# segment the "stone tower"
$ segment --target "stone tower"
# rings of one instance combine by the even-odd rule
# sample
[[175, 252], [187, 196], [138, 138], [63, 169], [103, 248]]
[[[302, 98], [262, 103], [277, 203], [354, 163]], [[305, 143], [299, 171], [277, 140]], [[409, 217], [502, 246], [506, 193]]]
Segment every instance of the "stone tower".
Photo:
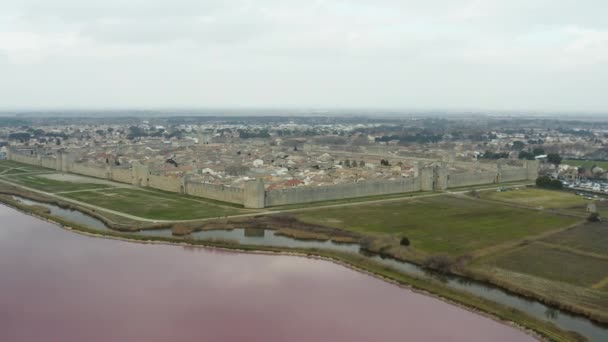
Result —
[[257, 209], [264, 208], [265, 204], [265, 193], [264, 182], [260, 179], [255, 180], [250, 180], [245, 183], [244, 190], [244, 207], [246, 208]]

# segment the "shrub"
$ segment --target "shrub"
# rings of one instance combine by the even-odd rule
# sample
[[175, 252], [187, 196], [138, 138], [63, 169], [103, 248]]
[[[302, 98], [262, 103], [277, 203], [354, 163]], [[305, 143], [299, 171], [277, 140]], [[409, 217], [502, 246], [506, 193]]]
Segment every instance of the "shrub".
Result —
[[191, 233], [192, 233], [193, 229], [183, 224], [179, 223], [177, 223], [171, 227], [172, 234], [175, 235], [187, 235]]
[[440, 254], [436, 255], [430, 256], [424, 261], [423, 265], [428, 268], [437, 271], [441, 273], [450, 273], [451, 269], [454, 262], [448, 255], [444, 254]]
[[402, 237], [400, 241], [400, 245], [403, 246], [409, 246], [410, 244], [410, 240], [406, 237]]
[[563, 188], [563, 185], [561, 181], [552, 179], [550, 177], [546, 176], [542, 176], [537, 178], [536, 183], [537, 186], [543, 188], [554, 189], [559, 190]]

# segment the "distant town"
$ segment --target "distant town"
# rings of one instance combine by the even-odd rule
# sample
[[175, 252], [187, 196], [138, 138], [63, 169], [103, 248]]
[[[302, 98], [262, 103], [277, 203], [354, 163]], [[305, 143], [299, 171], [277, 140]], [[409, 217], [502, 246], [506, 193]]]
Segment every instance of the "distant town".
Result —
[[608, 123], [491, 117], [456, 119], [417, 117], [405, 119], [375, 119], [371, 117], [279, 117], [220, 117], [124, 118], [110, 117], [102, 119], [80, 118], [62, 118], [58, 121], [50, 118], [0, 118], [0, 158], [6, 158], [10, 146], [22, 153], [37, 153], [53, 155], [56, 150], [69, 151], [75, 163], [101, 167], [111, 165], [117, 168], [128, 168], [135, 161], [147, 166], [151, 174], [173, 177], [189, 177], [190, 181], [241, 188], [248, 179], [263, 179], [266, 190], [300, 187], [316, 187], [379, 180], [392, 180], [417, 176], [420, 167], [436, 162], [450, 162], [448, 173], [483, 172], [493, 168], [499, 159], [506, 165], [520, 165], [523, 160], [543, 160], [541, 172], [561, 181], [570, 188], [608, 192]]

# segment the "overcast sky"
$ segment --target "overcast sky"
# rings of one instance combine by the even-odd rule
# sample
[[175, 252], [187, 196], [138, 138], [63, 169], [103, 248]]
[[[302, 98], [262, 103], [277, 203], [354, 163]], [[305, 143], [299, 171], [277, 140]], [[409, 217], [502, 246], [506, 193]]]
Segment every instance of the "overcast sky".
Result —
[[608, 112], [608, 0], [196, 0], [1, 0], [0, 5], [0, 108], [160, 108], [255, 107], [461, 109], [592, 111]]

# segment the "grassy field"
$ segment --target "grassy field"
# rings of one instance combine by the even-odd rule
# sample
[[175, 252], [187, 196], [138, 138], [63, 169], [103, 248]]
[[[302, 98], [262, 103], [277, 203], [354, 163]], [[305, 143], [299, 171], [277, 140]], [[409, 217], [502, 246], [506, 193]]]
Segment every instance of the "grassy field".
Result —
[[570, 248], [578, 249], [579, 250], [608, 256], [608, 223], [598, 223], [594, 224], [588, 224], [563, 231], [552, 235], [542, 240], [549, 243], [561, 245]]
[[202, 199], [197, 199], [186, 196], [158, 191], [139, 189], [109, 189], [100, 191], [66, 193], [61, 195], [68, 198], [96, 205], [105, 208], [149, 219], [170, 220], [178, 220], [195, 219], [226, 216], [239, 214], [247, 212], [245, 210], [224, 206], [220, 206]]
[[345, 207], [304, 211], [295, 215], [306, 222], [335, 227], [366, 234], [378, 235], [385, 234], [408, 237], [412, 247], [425, 253], [445, 253], [457, 255], [509, 241], [519, 240], [534, 235], [561, 228], [575, 223], [579, 219], [554, 215], [549, 213], [503, 206], [493, 203], [449, 196], [445, 195], [395, 202], [372, 204], [367, 204]]
[[587, 203], [591, 202], [573, 193], [562, 191], [547, 190], [535, 188], [524, 188], [520, 189], [500, 192], [494, 191], [482, 192], [480, 197], [484, 199], [500, 201], [514, 204], [527, 206], [536, 208], [541, 207], [548, 209], [570, 209], [578, 211], [585, 211]]
[[489, 259], [486, 262], [496, 267], [500, 268], [556, 281], [563, 282], [583, 287], [590, 287], [604, 279], [608, 274], [608, 259], [596, 258], [577, 254], [536, 243], [531, 244], [511, 251]]
[[46, 178], [41, 175], [23, 174], [18, 174], [16, 175], [4, 176], [5, 180], [35, 189], [47, 192], [57, 192], [70, 191], [87, 190], [108, 188], [112, 186], [103, 184], [89, 183], [73, 182], [63, 181]]
[[608, 161], [604, 161], [582, 160], [563, 160], [561, 164], [565, 164], [573, 166], [579, 166], [589, 170], [595, 165], [604, 169], [608, 169]]
[[52, 170], [32, 165], [20, 163], [14, 161], [4, 160], [0, 160], [0, 173], [13, 169], [12, 171], [5, 173], [22, 173], [27, 172], [48, 171], [52, 171]]

